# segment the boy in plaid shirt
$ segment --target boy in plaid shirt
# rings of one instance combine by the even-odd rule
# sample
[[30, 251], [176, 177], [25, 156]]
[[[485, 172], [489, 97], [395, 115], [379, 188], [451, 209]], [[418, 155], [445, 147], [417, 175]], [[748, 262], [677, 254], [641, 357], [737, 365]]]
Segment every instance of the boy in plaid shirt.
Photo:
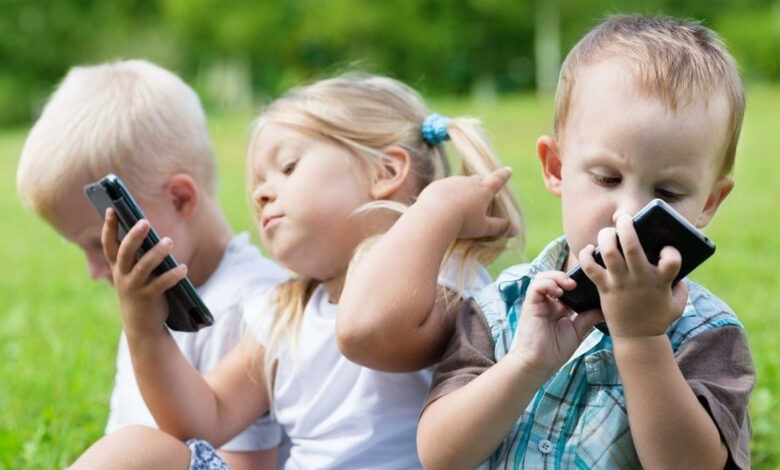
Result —
[[[510, 268], [460, 310], [455, 331], [438, 367], [418, 428], [418, 450], [426, 468], [618, 468], [749, 468], [750, 422], [746, 405], [756, 377], [744, 330], [728, 306], [703, 287], [687, 280], [672, 284], [680, 266], [680, 253], [672, 247], [663, 248], [657, 267], [647, 261], [629, 217], [654, 198], [663, 198], [696, 227], [705, 227], [734, 185], [730, 175], [744, 111], [743, 89], [734, 61], [714, 32], [697, 24], [673, 19], [617, 16], [604, 21], [576, 44], [563, 65], [556, 98], [555, 137], [543, 136], [536, 143], [546, 188], [561, 200], [564, 236], [554, 241], [531, 263]], [[556, 299], [576, 284], [565, 272], [579, 262], [598, 288], [602, 309], [575, 314]], [[453, 228], [453, 238], [480, 217], [456, 204], [425, 206], [425, 218], [432, 231]], [[425, 191], [464, 196], [465, 180], [443, 180]], [[600, 246], [606, 269], [593, 261], [594, 244]], [[605, 318], [612, 336], [590, 327]]]

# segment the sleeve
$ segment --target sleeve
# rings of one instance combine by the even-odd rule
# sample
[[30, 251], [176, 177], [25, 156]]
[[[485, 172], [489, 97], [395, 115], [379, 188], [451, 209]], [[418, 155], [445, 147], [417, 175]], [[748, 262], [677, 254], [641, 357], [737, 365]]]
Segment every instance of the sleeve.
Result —
[[267, 292], [261, 295], [256, 296], [246, 301], [243, 306], [242, 321], [242, 326], [243, 330], [261, 344], [266, 346], [274, 315], [274, 310], [272, 306], [272, 292]]
[[431, 386], [425, 399], [424, 408], [440, 397], [461, 388], [490, 367], [495, 364], [494, 345], [490, 329], [488, 324], [479, 308], [473, 300], [469, 300], [463, 303], [457, 317], [455, 328], [443, 356], [434, 373]]
[[699, 400], [713, 419], [728, 450], [727, 469], [750, 469], [749, 443], [752, 431], [748, 409], [748, 403], [751, 391], [755, 383], [755, 369], [749, 349], [747, 340], [743, 328], [732, 326], [724, 326], [696, 335], [684, 344], [677, 353], [677, 362], [685, 378]]

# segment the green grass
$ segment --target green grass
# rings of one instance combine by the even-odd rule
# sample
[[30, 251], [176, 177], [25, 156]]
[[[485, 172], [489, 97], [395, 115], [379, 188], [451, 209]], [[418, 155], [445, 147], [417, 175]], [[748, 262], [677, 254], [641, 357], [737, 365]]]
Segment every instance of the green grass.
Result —
[[[81, 252], [61, 239], [52, 229], [22, 208], [15, 193], [14, 174], [26, 129], [0, 131], [0, 215], [3, 229], [0, 233], [0, 356], [0, 468], [61, 468], [69, 463], [102, 434], [113, 377], [113, 366], [120, 325], [116, 299], [108, 284], [90, 281]], [[780, 88], [754, 88], [749, 93], [747, 114], [735, 172], [736, 187], [707, 231], [718, 244], [718, 253], [694, 273], [693, 278], [709, 287], [735, 309], [746, 328], [758, 371], [758, 381], [751, 403], [754, 431], [752, 450], [754, 468], [780, 468], [780, 396], [780, 354], [776, 345], [780, 284], [779, 216], [775, 206], [780, 199], [778, 137], [780, 123]], [[515, 169], [511, 183], [521, 199], [527, 222], [527, 253], [532, 256], [561, 231], [558, 201], [544, 191], [534, 150], [535, 137], [551, 130], [552, 100], [518, 95], [491, 104], [457, 100], [440, 100], [434, 105], [438, 112], [482, 117], [503, 160]], [[211, 130], [220, 165], [220, 199], [235, 229], [253, 230], [244, 192], [244, 158], [251, 115], [212, 116]], [[493, 274], [523, 258], [523, 253], [509, 252], [490, 267]]]

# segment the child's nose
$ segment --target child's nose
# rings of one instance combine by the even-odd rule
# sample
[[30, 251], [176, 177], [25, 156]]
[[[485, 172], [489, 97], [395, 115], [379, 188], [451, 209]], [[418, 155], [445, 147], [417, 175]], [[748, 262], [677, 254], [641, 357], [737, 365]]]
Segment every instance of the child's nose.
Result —
[[259, 185], [257, 187], [253, 193], [253, 200], [261, 207], [270, 202], [275, 200], [275, 192], [272, 187], [272, 185], [266, 182]]

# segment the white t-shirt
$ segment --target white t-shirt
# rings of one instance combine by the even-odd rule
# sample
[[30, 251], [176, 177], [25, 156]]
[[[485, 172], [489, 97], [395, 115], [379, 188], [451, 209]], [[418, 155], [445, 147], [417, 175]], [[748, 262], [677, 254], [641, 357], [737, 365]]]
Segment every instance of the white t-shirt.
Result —
[[[223, 356], [237, 344], [243, 333], [241, 321], [244, 301], [268, 290], [287, 279], [287, 274], [279, 265], [263, 256], [256, 246], [250, 245], [248, 233], [241, 233], [231, 240], [219, 265], [210, 278], [196, 290], [213, 315], [214, 324], [195, 333], [171, 331], [172, 336], [187, 359], [199, 372], [205, 374], [215, 367]], [[117, 357], [115, 382], [110, 401], [110, 412], [105, 432], [109, 433], [129, 424], [141, 424], [153, 427], [157, 426], [142, 397], [135, 378], [126, 337], [122, 331]], [[268, 416], [254, 423], [238, 436], [221, 447], [225, 450], [236, 451], [251, 451], [276, 447], [281, 439], [281, 430], [278, 424], [272, 422]]]
[[[416, 435], [418, 417], [431, 381], [433, 367], [413, 373], [384, 373], [360, 366], [350, 361], [340, 353], [335, 340], [336, 305], [331, 303], [324, 288], [321, 284], [315, 290], [305, 309], [298, 341], [297, 359], [293, 359], [289, 350], [282, 352], [275, 377], [273, 410], [275, 419], [282, 425], [291, 442], [291, 450], [284, 469], [326, 469], [363, 468], [396, 470], [422, 468], [417, 456]], [[258, 310], [256, 303], [244, 313], [253, 335], [263, 345], [266, 341], [271, 316], [253, 318]], [[481, 266], [475, 280], [468, 284], [465, 297], [490, 282], [489, 275]], [[448, 279], [439, 278], [439, 284], [455, 289], [455, 281], [448, 275]]]

